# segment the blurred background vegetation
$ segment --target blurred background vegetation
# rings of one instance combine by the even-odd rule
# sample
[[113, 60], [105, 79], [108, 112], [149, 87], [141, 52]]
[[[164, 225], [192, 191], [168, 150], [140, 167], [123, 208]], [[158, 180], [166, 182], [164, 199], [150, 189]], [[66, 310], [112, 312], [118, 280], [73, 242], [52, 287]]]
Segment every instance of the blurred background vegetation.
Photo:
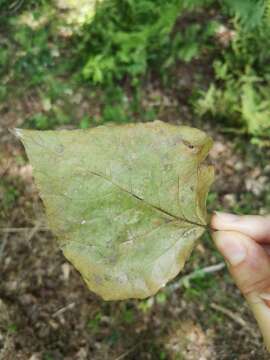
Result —
[[[267, 359], [255, 322], [241, 296], [227, 273], [222, 259], [213, 246], [210, 235], [206, 234], [194, 252], [183, 273], [155, 296], [147, 300], [112, 303], [104, 303], [87, 290], [76, 272], [65, 260], [56, 246], [52, 235], [47, 230], [38, 194], [33, 182], [32, 173], [22, 148], [7, 129], [17, 127], [45, 130], [68, 128], [87, 128], [111, 122], [122, 123], [159, 120], [195, 126], [208, 132], [215, 141], [210, 157], [216, 169], [217, 178], [208, 199], [209, 211], [222, 210], [243, 214], [247, 213], [266, 214], [270, 209], [270, 0], [0, 0], [0, 275], [0, 359], [46, 360], [101, 359], [185, 359], [190, 360], [207, 359]], [[210, 272], [204, 270], [214, 266]]]
[[[225, 131], [231, 131], [237, 134], [249, 134], [251, 141], [260, 145], [269, 144], [270, 126], [270, 94], [269, 90], [270, 72], [269, 50], [270, 42], [270, 2], [265, 0], [228, 0], [224, 1], [204, 0], [170, 0], [165, 2], [161, 0], [113, 0], [107, 1], [37, 0], [12, 1], [0, 0], [1, 27], [0, 68], [1, 83], [0, 90], [0, 101], [5, 102], [10, 98], [18, 97], [30, 90], [42, 104], [41, 108], [24, 121], [24, 126], [40, 129], [48, 129], [71, 123], [85, 127], [110, 121], [125, 122], [137, 120], [150, 121], [160, 116], [159, 100], [144, 102], [146, 85], [151, 81], [158, 82], [167, 91], [178, 92], [178, 96], [185, 92], [185, 102], [192, 116], [211, 119], [222, 124]], [[193, 72], [192, 65], [202, 61], [201, 71], [195, 71], [188, 91], [176, 72], [179, 63], [190, 65], [188, 72]], [[95, 106], [77, 114], [72, 112], [73, 104], [78, 103], [84, 91], [84, 98]]]

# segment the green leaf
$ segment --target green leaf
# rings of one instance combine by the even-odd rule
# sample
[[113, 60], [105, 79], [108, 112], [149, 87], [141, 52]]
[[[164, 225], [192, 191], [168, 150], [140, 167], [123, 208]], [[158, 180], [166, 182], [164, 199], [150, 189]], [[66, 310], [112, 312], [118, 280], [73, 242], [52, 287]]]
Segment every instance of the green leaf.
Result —
[[21, 137], [34, 170], [35, 179], [46, 208], [49, 226], [59, 239], [59, 244], [65, 256], [81, 273], [89, 288], [107, 300], [114, 300], [130, 298], [144, 298], [154, 294], [181, 270], [196, 241], [204, 232], [207, 221], [205, 202], [209, 187], [213, 180], [213, 168], [202, 164], [212, 144], [212, 140], [203, 131], [183, 126], [175, 126], [157, 121], [150, 123], [144, 123], [119, 126], [112, 125], [83, 130], [40, 131], [24, 130], [17, 130], [17, 134]]

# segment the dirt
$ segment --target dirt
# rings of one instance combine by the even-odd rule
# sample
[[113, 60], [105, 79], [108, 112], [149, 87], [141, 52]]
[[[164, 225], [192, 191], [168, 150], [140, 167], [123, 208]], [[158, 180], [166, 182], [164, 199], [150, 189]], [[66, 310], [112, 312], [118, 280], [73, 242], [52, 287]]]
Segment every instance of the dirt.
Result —
[[[19, 194], [12, 208], [5, 212], [1, 222], [1, 233], [2, 243], [0, 263], [1, 280], [0, 285], [0, 358], [4, 360], [23, 359], [35, 360], [112, 359], [240, 359], [268, 359], [258, 329], [244, 301], [225, 270], [210, 275], [215, 279], [214, 287], [207, 285], [199, 297], [190, 298], [188, 294], [190, 289], [182, 288], [171, 292], [167, 286], [158, 296], [142, 301], [104, 302], [87, 289], [80, 276], [65, 259], [57, 247], [54, 237], [46, 227], [43, 210], [32, 177], [31, 169], [27, 163], [16, 161], [20, 157], [24, 157], [23, 149], [6, 129], [1, 132], [1, 178], [18, 189]], [[258, 190], [259, 179], [263, 177], [262, 184], [270, 177], [257, 159], [264, 155], [259, 149], [251, 157], [249, 145], [245, 144], [246, 148], [237, 150], [235, 139], [224, 137], [212, 124], [207, 123], [202, 127], [214, 136], [215, 142], [211, 155], [211, 160], [216, 167], [217, 179], [213, 190], [217, 194], [216, 204], [226, 209], [232, 209], [245, 198], [248, 191], [253, 199], [251, 208], [255, 211], [265, 212], [263, 201], [264, 184]], [[213, 246], [204, 241], [199, 245], [185, 270], [185, 274], [201, 267], [217, 263], [222, 260], [213, 252]], [[220, 304], [242, 318], [246, 324], [245, 328], [211, 307], [211, 303]], [[22, 119], [20, 115], [9, 115], [4, 125], [13, 126]], [[197, 285], [191, 283], [191, 291]], [[179, 281], [181, 274], [175, 281]]]
[[[67, 262], [58, 248], [54, 237], [47, 227], [43, 208], [33, 181], [31, 168], [27, 163], [23, 149], [7, 128], [21, 126], [25, 119], [41, 109], [41, 104], [34, 94], [27, 94], [22, 98], [0, 107], [0, 174], [1, 178], [0, 199], [2, 203], [0, 216], [0, 360], [73, 360], [142, 359], [230, 360], [234, 359], [263, 360], [269, 359], [256, 324], [244, 300], [225, 269], [174, 290], [168, 285], [156, 296], [144, 301], [105, 302], [90, 292], [75, 269]], [[250, 144], [249, 139], [241, 138], [234, 134], [222, 134], [222, 124], [218, 125], [207, 119], [203, 122], [193, 117], [186, 102], [194, 84], [194, 72], [207, 71], [211, 77], [211, 64], [196, 62], [188, 66], [183, 64], [176, 69], [175, 77], [181, 80], [169, 92], [153, 81], [146, 86], [148, 93], [144, 101], [158, 107], [160, 120], [171, 121], [177, 124], [191, 124], [208, 132], [216, 141], [209, 157], [216, 169], [217, 178], [212, 190], [209, 211], [220, 209], [231, 211], [263, 214], [269, 211], [266, 202], [266, 186], [270, 178], [270, 171], [265, 159], [269, 158], [269, 150], [261, 149]], [[171, 283], [176, 285], [183, 276], [197, 270], [223, 261], [216, 251], [207, 234], [194, 252], [184, 271]], [[213, 304], [229, 311], [244, 322], [244, 326], [216, 308]], [[3, 206], [7, 190], [14, 198], [10, 206]], [[87, 97], [80, 100], [87, 105]]]

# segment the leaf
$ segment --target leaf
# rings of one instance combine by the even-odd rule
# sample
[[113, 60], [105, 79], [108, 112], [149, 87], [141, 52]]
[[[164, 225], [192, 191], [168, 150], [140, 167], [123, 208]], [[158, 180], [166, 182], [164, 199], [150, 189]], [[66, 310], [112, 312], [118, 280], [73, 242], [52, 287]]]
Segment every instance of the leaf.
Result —
[[209, 187], [213, 180], [213, 168], [202, 164], [212, 144], [212, 139], [200, 130], [182, 126], [180, 127], [156, 121], [151, 123], [116, 126], [102, 126], [88, 130], [35, 131], [27, 130], [17, 130], [17, 134], [21, 137], [34, 170], [34, 175], [42, 198], [46, 208], [49, 226], [59, 239], [59, 244], [65, 256], [81, 273], [89, 288], [107, 300], [114, 300], [132, 298], [144, 298], [154, 294], [181, 270], [196, 241], [204, 232], [207, 221], [205, 202]]

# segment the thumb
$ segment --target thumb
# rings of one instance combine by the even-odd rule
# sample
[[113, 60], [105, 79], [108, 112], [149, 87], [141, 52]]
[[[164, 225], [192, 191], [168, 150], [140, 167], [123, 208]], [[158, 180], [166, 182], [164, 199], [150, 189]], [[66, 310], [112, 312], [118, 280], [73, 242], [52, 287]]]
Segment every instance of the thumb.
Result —
[[237, 285], [245, 297], [257, 321], [263, 335], [267, 349], [270, 351], [270, 257], [263, 248], [249, 237], [241, 233], [233, 231], [216, 231], [213, 235], [214, 240], [219, 251], [223, 254], [229, 265], [229, 270]]

